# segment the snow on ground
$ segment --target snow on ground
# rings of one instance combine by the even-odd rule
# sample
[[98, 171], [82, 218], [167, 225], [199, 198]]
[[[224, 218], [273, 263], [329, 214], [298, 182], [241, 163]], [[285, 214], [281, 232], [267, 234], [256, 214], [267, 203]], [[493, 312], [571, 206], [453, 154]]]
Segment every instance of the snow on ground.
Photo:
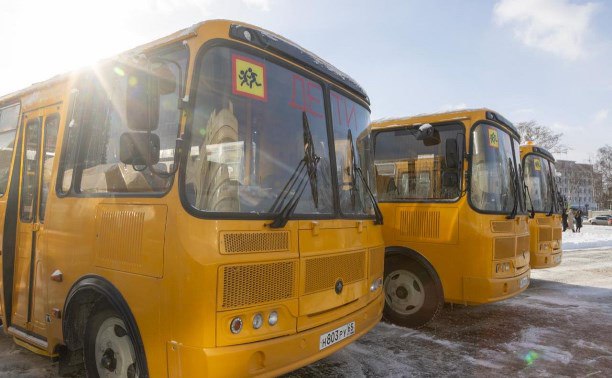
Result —
[[[501, 302], [474, 307], [452, 306], [446, 305], [438, 318], [422, 329], [412, 330], [382, 322], [366, 335], [345, 348], [322, 360], [291, 373], [286, 377], [436, 377], [440, 376], [505, 377], [509, 376], [528, 377], [553, 376], [612, 377], [612, 339], [611, 335], [612, 313], [612, 227], [586, 225], [580, 234], [564, 233], [564, 251], [562, 265], [550, 269], [532, 270], [532, 280], [528, 289], [517, 297]], [[0, 332], [0, 377], [56, 377], [57, 365], [46, 358], [35, 355], [15, 345], [4, 333]]]
[[612, 247], [612, 226], [594, 225], [585, 224], [582, 228], [580, 232], [573, 232], [569, 229], [564, 232], [562, 237], [563, 239], [563, 250], [567, 251], [579, 249], [585, 249], [607, 247]]
[[410, 330], [382, 322], [369, 333], [344, 349], [327, 358], [289, 374], [288, 377], [322, 376], [345, 377], [426, 377], [449, 376], [498, 377], [514, 376], [523, 377], [557, 376], [612, 377], [612, 340], [610, 328], [612, 321], [612, 247], [600, 248], [602, 244], [612, 245], [605, 231], [587, 226], [583, 230], [590, 240], [599, 240], [598, 249], [582, 250], [571, 250], [565, 253], [561, 265], [550, 269], [532, 270], [532, 282], [524, 293], [506, 301], [474, 307], [446, 306], [438, 318], [420, 330]]

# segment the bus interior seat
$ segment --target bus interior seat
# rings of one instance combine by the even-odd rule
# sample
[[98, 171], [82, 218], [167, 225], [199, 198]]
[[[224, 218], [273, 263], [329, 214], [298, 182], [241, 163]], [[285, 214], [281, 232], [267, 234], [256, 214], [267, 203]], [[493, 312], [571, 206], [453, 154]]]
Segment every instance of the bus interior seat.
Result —
[[200, 209], [204, 209], [208, 211], [227, 212], [232, 212], [239, 211], [238, 190], [238, 183], [230, 178], [228, 167], [226, 164], [205, 161], [202, 167], [204, 171], [199, 182], [199, 187], [196, 193], [196, 206]]
[[208, 161], [206, 146], [234, 142], [238, 141], [238, 121], [233, 112], [233, 105], [230, 100], [228, 107], [224, 108], [219, 111], [213, 111], [207, 123], [206, 134], [200, 148], [200, 157], [194, 162], [195, 176], [194, 184], [197, 208], [209, 211], [215, 211], [232, 212], [239, 211], [238, 183], [230, 178], [228, 163]]

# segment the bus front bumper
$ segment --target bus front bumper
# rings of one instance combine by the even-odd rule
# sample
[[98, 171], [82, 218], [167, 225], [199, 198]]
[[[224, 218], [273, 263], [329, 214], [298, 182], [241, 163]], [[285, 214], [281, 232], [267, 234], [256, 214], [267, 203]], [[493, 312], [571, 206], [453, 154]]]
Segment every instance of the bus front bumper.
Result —
[[[233, 346], [213, 348], [197, 348], [184, 346], [176, 343], [169, 343], [167, 348], [169, 377], [207, 377], [276, 376], [302, 367], [327, 356], [353, 342], [373, 328], [381, 320], [384, 297], [381, 292], [376, 298], [367, 305], [359, 310], [333, 322], [295, 334], [263, 341]], [[319, 348], [320, 336], [353, 321], [355, 322], [355, 334], [320, 351]]]
[[528, 287], [530, 280], [530, 270], [528, 269], [520, 275], [507, 278], [483, 278], [463, 277], [464, 299], [464, 303], [474, 305], [495, 302], [510, 298], [522, 292]]
[[550, 250], [545, 253], [531, 253], [530, 262], [532, 269], [536, 269], [549, 268], [557, 266], [561, 263], [562, 259], [562, 249], [556, 249], [554, 250]]

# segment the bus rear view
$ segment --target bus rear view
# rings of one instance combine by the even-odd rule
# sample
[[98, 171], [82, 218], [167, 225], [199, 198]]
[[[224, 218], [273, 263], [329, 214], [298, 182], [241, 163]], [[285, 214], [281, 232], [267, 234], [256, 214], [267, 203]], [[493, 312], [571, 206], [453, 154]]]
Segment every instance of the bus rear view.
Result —
[[511, 297], [523, 291], [529, 284], [529, 237], [520, 164], [519, 135], [510, 123], [493, 111], [482, 109], [420, 116], [376, 122], [371, 125], [377, 193], [380, 207], [384, 217], [383, 234], [386, 247], [384, 288], [386, 299], [384, 318], [397, 324], [416, 327], [426, 324], [439, 312], [445, 302], [473, 305], [497, 301]]

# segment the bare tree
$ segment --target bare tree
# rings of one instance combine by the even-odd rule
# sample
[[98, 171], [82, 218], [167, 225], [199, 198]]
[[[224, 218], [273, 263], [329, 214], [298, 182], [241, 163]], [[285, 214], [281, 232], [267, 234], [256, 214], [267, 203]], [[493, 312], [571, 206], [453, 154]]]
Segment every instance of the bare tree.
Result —
[[603, 206], [608, 207], [612, 206], [612, 146], [606, 145], [598, 149], [594, 167], [594, 170], [601, 175], [602, 185], [602, 189], [600, 193], [598, 193], [598, 200]]
[[549, 126], [540, 125], [535, 121], [532, 120], [527, 122], [520, 122], [516, 124], [516, 126], [523, 141], [532, 141], [553, 153], [565, 153], [570, 149], [568, 146], [561, 143], [561, 138], [563, 137], [563, 133], [555, 133]]

